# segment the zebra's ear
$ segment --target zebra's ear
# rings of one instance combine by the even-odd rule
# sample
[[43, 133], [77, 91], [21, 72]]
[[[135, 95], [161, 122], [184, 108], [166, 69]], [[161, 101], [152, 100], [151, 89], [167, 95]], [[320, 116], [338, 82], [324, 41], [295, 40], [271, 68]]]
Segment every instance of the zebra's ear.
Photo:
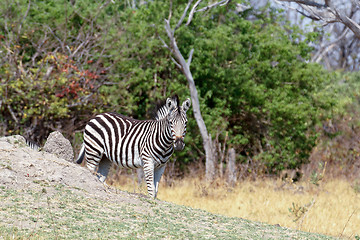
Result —
[[170, 98], [167, 98], [166, 103], [166, 107], [168, 108], [169, 112], [173, 111], [177, 106], [177, 102]]
[[185, 112], [190, 108], [191, 104], [191, 102], [189, 98], [188, 98], [183, 102], [182, 107]]

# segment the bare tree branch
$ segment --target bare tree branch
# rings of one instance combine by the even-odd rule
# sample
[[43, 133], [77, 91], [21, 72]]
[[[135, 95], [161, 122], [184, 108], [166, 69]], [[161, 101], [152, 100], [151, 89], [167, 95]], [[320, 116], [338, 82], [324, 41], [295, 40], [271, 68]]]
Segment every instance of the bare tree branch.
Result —
[[12, 109], [10, 105], [8, 103], [7, 107], [14, 121], [17, 123], [19, 122], [18, 119], [17, 119], [15, 114]]
[[201, 2], [203, 0], [198, 0], [194, 5], [192, 9], [189, 14], [188, 20], [186, 24], [187, 25], [189, 25], [192, 20], [194, 14], [196, 10], [196, 9]]
[[159, 38], [163, 44], [163, 47], [167, 48], [170, 52], [171, 51], [172, 54], [172, 50], [160, 36], [159, 37]]
[[345, 25], [359, 38], [360, 38], [360, 25], [358, 24], [354, 21], [348, 17], [342, 12], [337, 12], [337, 15], [341, 22]]
[[301, 11], [297, 9], [295, 10], [302, 15], [315, 21], [317, 21], [321, 20], [321, 19], [313, 15], [307, 14], [302, 11]]
[[336, 14], [333, 9], [329, 8], [330, 7], [319, 8], [301, 4], [299, 5], [312, 16], [327, 23], [330, 23], [337, 22]]
[[191, 22], [193, 18], [193, 16], [196, 12], [200, 12], [207, 11], [220, 5], [221, 6], [228, 4], [231, 1], [229, 0], [222, 0], [209, 5], [198, 10], [196, 10], [196, 9], [201, 2], [203, 0], [198, 0], [195, 4], [190, 12], [186, 25], [189, 25]]
[[31, 5], [31, 0], [29, 0], [28, 6], [26, 11], [19, 26], [18, 31], [18, 35], [20, 35], [21, 29], [24, 22], [29, 12]]
[[191, 51], [190, 51], [187, 63], [188, 67], [189, 65], [189, 68], [191, 63], [194, 50], [195, 49], [191, 49]]
[[314, 56], [313, 56], [311, 61], [319, 63], [322, 59], [326, 53], [336, 46], [337, 43], [344, 39], [349, 31], [348, 27], [347, 29], [346, 27], [343, 32], [340, 37], [339, 37], [330, 43], [326, 45], [321, 47]]
[[[351, 71], [358, 71], [360, 68], [360, 56], [358, 53], [358, 48], [360, 41], [360, 1], [358, 0], [344, 1], [336, 0], [274, 0], [285, 8], [294, 10], [307, 18], [315, 21], [319, 21], [324, 28], [325, 34], [321, 35], [321, 43], [315, 46], [316, 52], [312, 58], [312, 62], [320, 62], [330, 69], [345, 69]], [[289, 3], [297, 3], [293, 5]]]
[[[194, 117], [198, 125], [203, 142], [203, 146], [205, 151], [206, 161], [206, 178], [211, 181], [215, 176], [215, 157], [216, 149], [214, 146], [211, 135], [208, 132], [200, 110], [200, 105], [199, 101], [198, 94], [192, 74], [190, 70], [190, 66], [192, 59], [194, 49], [191, 49], [187, 62], [184, 58], [178, 47], [174, 34], [183, 22], [184, 19], [193, 0], [189, 0], [188, 4], [183, 13], [175, 28], [172, 31], [170, 24], [170, 19], [165, 19], [165, 30], [170, 42], [169, 47], [160, 37], [160, 39], [166, 48], [169, 49], [174, 58], [172, 56], [171, 58], [179, 69], [183, 72], [188, 82], [191, 98]], [[229, 0], [223, 0], [208, 6], [197, 11], [205, 11], [214, 7], [225, 4], [229, 2]], [[190, 23], [193, 15], [196, 11], [196, 7], [198, 6], [201, 1], [198, 0], [193, 7], [189, 15], [187, 25]]]
[[196, 11], [196, 12], [200, 12], [207, 11], [210, 9], [220, 5], [221, 6], [225, 5], [231, 0], [224, 0], [217, 2], [209, 5]]
[[[356, 37], [360, 39], [360, 25], [352, 19], [346, 15], [343, 11], [336, 8], [332, 2], [327, 0], [324, 4], [321, 4], [313, 1], [305, 0], [275, 0], [278, 2], [291, 2], [299, 4], [300, 7], [308, 13], [308, 15], [298, 10], [297, 11], [303, 15], [314, 20], [319, 21], [323, 21], [327, 24], [332, 23], [339, 22], [343, 24], [347, 27], [354, 33]], [[354, 16], [354, 12], [351, 12], [350, 16]], [[355, 6], [354, 1], [351, 5]], [[358, 7], [359, 5], [357, 2], [356, 4]]]
[[320, 4], [318, 3], [313, 1], [301, 0], [280, 0], [278, 1], [287, 2], [294, 2], [299, 4], [303, 4], [306, 5], [320, 8], [325, 7], [326, 7], [328, 6], [324, 4]]
[[168, 20], [170, 21], [170, 20], [172, 16], [172, 2], [173, 4], [172, 0], [170, 0], [169, 6], [170, 4], [169, 9], [170, 9], [169, 12]]
[[183, 13], [176, 26], [174, 29], [174, 31], [180, 27], [183, 21], [187, 14], [187, 12], [193, 0], [189, 0], [189, 1]]
[[51, 33], [58, 42], [59, 42], [63, 52], [65, 53], [66, 52], [65, 50], [65, 46], [63, 42], [61, 40], [50, 27], [51, 26], [47, 26], [47, 27], [50, 31]]
[[182, 70], [182, 67], [172, 56], [171, 59], [180, 70]]

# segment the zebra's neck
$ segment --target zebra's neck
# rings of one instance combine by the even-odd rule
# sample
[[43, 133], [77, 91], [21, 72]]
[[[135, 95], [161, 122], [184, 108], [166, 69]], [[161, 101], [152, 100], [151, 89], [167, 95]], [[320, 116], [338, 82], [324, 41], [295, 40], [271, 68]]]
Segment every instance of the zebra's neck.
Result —
[[155, 118], [158, 122], [159, 121], [166, 118], [168, 116], [169, 112], [168, 108], [164, 105], [158, 109], [156, 113]]
[[170, 150], [172, 153], [173, 147], [173, 139], [171, 130], [171, 126], [166, 118], [160, 120], [158, 120], [157, 123], [156, 131], [154, 132], [153, 137], [154, 142], [158, 145], [162, 152], [164, 156], [169, 154]]

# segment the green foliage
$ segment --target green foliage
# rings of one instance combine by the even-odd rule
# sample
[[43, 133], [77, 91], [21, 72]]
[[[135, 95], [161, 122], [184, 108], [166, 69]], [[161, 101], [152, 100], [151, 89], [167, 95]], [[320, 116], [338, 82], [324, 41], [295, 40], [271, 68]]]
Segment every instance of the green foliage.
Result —
[[[104, 66], [108, 60], [104, 55], [105, 49], [101, 44], [104, 40], [99, 33], [105, 29], [100, 28], [104, 22], [104, 14], [100, 15], [101, 4], [94, 2], [88, 6], [84, 1], [77, 1], [75, 5], [67, 1], [60, 1], [52, 2], [20, 0], [16, 2], [5, 1], [0, 3], [0, 10], [3, 17], [0, 21], [0, 57], [4, 63], [0, 65], [0, 93], [2, 97], [0, 104], [0, 119], [2, 123], [0, 127], [2, 134], [23, 134], [38, 142], [42, 142], [53, 129], [60, 129], [69, 136], [73, 136], [74, 130], [81, 128], [84, 124], [94, 113], [106, 110], [108, 101], [106, 94], [98, 89], [104, 84], [108, 69]], [[122, 96], [127, 97], [126, 91], [119, 90], [119, 94], [125, 92]], [[111, 21], [107, 21], [109, 27]]]
[[[230, 144], [236, 147], [238, 151], [257, 159], [267, 166], [266, 172], [275, 172], [285, 168], [295, 168], [306, 161], [316, 139], [314, 128], [319, 116], [319, 103], [325, 101], [315, 99], [314, 94], [326, 79], [327, 75], [319, 65], [304, 63], [309, 59], [311, 48], [308, 43], [316, 39], [315, 34], [309, 34], [303, 41], [301, 31], [295, 27], [285, 26], [285, 29], [277, 25], [275, 17], [261, 16], [261, 20], [253, 22], [247, 21], [235, 14], [229, 9], [218, 8], [205, 16], [195, 16], [190, 26], [179, 28], [176, 34], [179, 47], [185, 58], [191, 49], [195, 49], [191, 69], [200, 94], [201, 110], [207, 127], [213, 137], [219, 135], [222, 141], [228, 131]], [[166, 41], [168, 37], [164, 34], [163, 25], [168, 13], [168, 4], [156, 1], [141, 7], [135, 11], [130, 9], [124, 13], [122, 28], [123, 33], [115, 42], [121, 50], [115, 58], [123, 59], [118, 61], [115, 69], [128, 77], [128, 88], [135, 97], [137, 108], [133, 113], [134, 117], [144, 118], [149, 109], [149, 100], [169, 96], [173, 91], [182, 96], [189, 96], [186, 79], [170, 60], [169, 52], [163, 47], [159, 37]], [[189, 122], [189, 129], [186, 141], [189, 148], [178, 155], [185, 163], [200, 158], [198, 150], [202, 148], [202, 140], [193, 118]], [[173, 4], [172, 26], [176, 24], [182, 13], [185, 4]], [[122, 103], [119, 99], [113, 98], [116, 103]], [[162, 14], [152, 14], [157, 11]]]
[[360, 98], [359, 94], [360, 88], [360, 76], [358, 72], [350, 73], [334, 72], [322, 89], [316, 93], [316, 99], [324, 99], [324, 106], [330, 110], [322, 113], [325, 119], [322, 121], [322, 125], [318, 127], [319, 137], [317, 140], [318, 146], [314, 151], [313, 162], [327, 162], [331, 175], [336, 176], [344, 175], [349, 178], [356, 177], [357, 172], [356, 163], [358, 161], [360, 154], [359, 138], [360, 134], [360, 114], [359, 110], [360, 106]]
[[[27, 70], [21, 69], [22, 74], [13, 76], [9, 65], [4, 65], [1, 69], [2, 75], [0, 89], [0, 93], [2, 97], [0, 112], [0, 120], [7, 124], [9, 133], [20, 133], [25, 127], [36, 128], [37, 133], [44, 134], [50, 133], [46, 129], [61, 121], [61, 125], [76, 117], [76, 114], [83, 112], [92, 112], [95, 104], [81, 105], [81, 101], [89, 95], [94, 87], [94, 83], [99, 76], [87, 70], [83, 71], [79, 70], [73, 61], [69, 60], [66, 56], [59, 54], [54, 54], [46, 57]], [[103, 96], [97, 95], [98, 105], [102, 100]], [[36, 139], [41, 140], [41, 138]]]
[[[167, 43], [167, 36], [164, 29], [164, 19], [169, 16], [169, 2], [151, 1], [134, 9], [119, 1], [103, 4], [96, 1], [33, 1], [24, 22], [21, 20], [27, 10], [28, 1], [19, 0], [17, 6], [9, 2], [0, 3], [5, 18], [0, 20], [0, 36], [7, 36], [1, 42], [1, 58], [9, 60], [7, 65], [0, 65], [1, 84], [0, 94], [6, 96], [0, 107], [0, 119], [6, 122], [6, 133], [21, 131], [34, 125], [48, 130], [58, 128], [65, 130], [72, 123], [71, 131], [80, 129], [93, 114], [103, 111], [115, 111], [141, 119], [150, 118], [151, 103], [177, 92], [182, 100], [190, 96], [186, 80], [182, 73], [171, 60], [171, 53], [164, 47], [160, 37]], [[311, 50], [310, 43], [316, 40], [316, 34], [311, 33], [305, 36], [299, 28], [278, 24], [280, 20], [276, 11], [256, 15], [258, 20], [249, 21], [234, 12], [235, 3], [225, 7], [218, 7], [205, 14], [196, 13], [190, 26], [181, 26], [176, 32], [177, 43], [185, 58], [193, 47], [194, 53], [191, 70], [198, 89], [202, 114], [209, 132], [222, 143], [228, 133], [228, 145], [234, 147], [243, 160], [250, 158], [263, 164], [266, 173], [274, 173], [285, 168], [295, 168], [307, 161], [310, 152], [315, 144], [316, 136], [314, 128], [322, 113], [319, 109], [331, 107], [332, 100], [327, 93], [316, 94], [330, 76], [318, 65], [308, 62]], [[175, 156], [180, 166], [202, 158], [202, 141], [195, 121], [189, 111], [188, 135], [185, 139], [188, 148]], [[187, 3], [177, 1], [172, 4], [171, 26], [175, 26]], [[19, 122], [15, 123], [9, 108], [14, 112]], [[47, 71], [51, 65], [55, 69], [47, 77]], [[11, 52], [13, 57], [9, 59], [6, 54]], [[26, 74], [22, 74], [22, 63]], [[15, 23], [9, 27], [8, 21]], [[51, 60], [51, 55], [57, 59]]]
[[[266, 164], [268, 172], [278, 171], [284, 168], [295, 168], [306, 161], [312, 148], [315, 144], [316, 136], [314, 132], [314, 127], [318, 120], [319, 106], [313, 95], [327, 78], [327, 73], [318, 65], [303, 62], [308, 59], [311, 48], [306, 44], [312, 36], [303, 41], [300, 40], [299, 29], [286, 26], [291, 38], [287, 32], [269, 19], [250, 22], [228, 12], [225, 17], [219, 13], [218, 20], [212, 16], [200, 18], [200, 24], [196, 21], [191, 32], [193, 41], [186, 49], [188, 35], [181, 32], [179, 36], [178, 44], [184, 48], [183, 53], [189, 52], [190, 47], [195, 49], [192, 66], [192, 71], [202, 99], [203, 116], [210, 132], [215, 136], [217, 132], [230, 132], [230, 142], [248, 155], [254, 156]], [[184, 41], [182, 35], [186, 36]]]

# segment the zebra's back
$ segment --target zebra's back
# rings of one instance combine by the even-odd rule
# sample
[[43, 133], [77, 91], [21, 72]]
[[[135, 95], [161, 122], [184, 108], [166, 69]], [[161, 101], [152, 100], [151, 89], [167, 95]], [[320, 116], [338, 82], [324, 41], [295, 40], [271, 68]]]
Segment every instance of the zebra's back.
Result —
[[143, 133], [147, 128], [151, 126], [153, 121], [143, 121], [134, 119], [115, 113], [104, 113], [98, 115], [89, 122], [85, 128], [84, 140], [86, 151], [86, 158], [92, 162], [93, 159], [95, 166], [101, 159], [103, 155], [108, 159], [120, 166], [127, 168], [137, 168], [142, 166], [142, 162], [140, 158], [140, 154], [143, 147], [145, 137]]

